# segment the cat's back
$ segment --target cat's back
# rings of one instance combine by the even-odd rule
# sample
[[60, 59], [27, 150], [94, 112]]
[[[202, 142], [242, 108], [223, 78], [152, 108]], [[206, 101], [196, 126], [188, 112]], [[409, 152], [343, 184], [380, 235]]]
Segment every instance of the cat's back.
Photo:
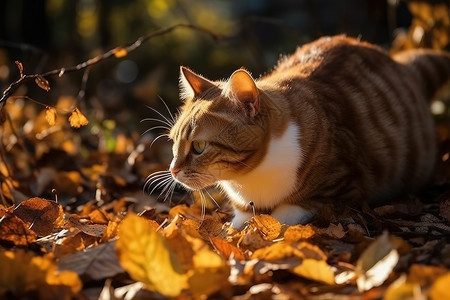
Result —
[[313, 42], [298, 48], [292, 55], [282, 58], [269, 76], [292, 77], [299, 77], [308, 78], [312, 80], [321, 76], [327, 76], [334, 73], [349, 72], [349, 67], [361, 65], [375, 64], [379, 67], [384, 65], [393, 63], [387, 54], [375, 45], [342, 35], [329, 37], [323, 37]]

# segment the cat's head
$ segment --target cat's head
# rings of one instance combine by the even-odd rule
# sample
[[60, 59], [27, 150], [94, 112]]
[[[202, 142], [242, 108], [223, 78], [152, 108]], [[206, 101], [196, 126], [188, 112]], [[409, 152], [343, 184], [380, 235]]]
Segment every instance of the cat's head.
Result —
[[180, 96], [184, 102], [179, 115], [174, 125], [170, 131], [169, 136], [173, 141], [173, 158], [170, 168], [173, 178], [189, 189], [197, 190], [212, 186], [222, 180], [228, 180], [252, 170], [264, 154], [266, 139], [264, 134], [265, 130], [261, 125], [259, 113], [261, 101], [261, 95], [254, 81], [248, 72], [242, 69], [235, 71], [228, 80], [215, 82], [196, 74], [187, 68], [181, 67], [180, 78]]

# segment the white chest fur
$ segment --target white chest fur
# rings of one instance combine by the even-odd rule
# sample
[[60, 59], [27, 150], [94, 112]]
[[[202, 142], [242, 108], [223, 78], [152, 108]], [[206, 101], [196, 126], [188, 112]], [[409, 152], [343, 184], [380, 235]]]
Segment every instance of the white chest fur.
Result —
[[242, 176], [234, 178], [233, 180], [222, 181], [218, 182], [233, 202], [242, 205], [247, 205], [251, 200], [256, 208], [271, 209], [278, 205], [287, 197], [292, 193], [295, 188], [297, 177], [297, 171], [301, 162], [301, 149], [299, 141], [299, 129], [296, 124], [290, 123], [281, 137], [271, 139], [266, 155], [261, 163], [252, 171]]

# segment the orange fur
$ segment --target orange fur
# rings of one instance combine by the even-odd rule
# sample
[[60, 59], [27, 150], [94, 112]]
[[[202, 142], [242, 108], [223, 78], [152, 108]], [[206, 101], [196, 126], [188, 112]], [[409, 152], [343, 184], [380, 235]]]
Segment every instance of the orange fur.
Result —
[[[294, 54], [281, 60], [272, 72], [257, 80], [253, 80], [249, 73], [242, 69], [235, 72], [228, 81], [210, 81], [185, 68], [181, 69], [181, 87], [184, 104], [170, 135], [174, 142], [173, 149], [174, 158], [171, 165], [175, 179], [190, 189], [201, 189], [218, 184], [229, 196], [236, 210], [251, 212], [247, 201], [252, 201], [257, 210], [270, 213], [283, 205], [296, 205], [313, 212], [323, 203], [344, 203], [358, 205], [363, 201], [383, 198], [421, 187], [430, 180], [435, 161], [435, 144], [433, 123], [428, 104], [432, 93], [450, 77], [450, 55], [429, 51], [411, 51], [392, 58], [376, 46], [343, 36], [323, 38], [299, 48]], [[206, 141], [206, 147], [198, 154], [192, 147], [193, 141]], [[293, 223], [306, 221], [289, 218], [286, 222]], [[283, 206], [284, 211], [289, 211], [289, 206]]]

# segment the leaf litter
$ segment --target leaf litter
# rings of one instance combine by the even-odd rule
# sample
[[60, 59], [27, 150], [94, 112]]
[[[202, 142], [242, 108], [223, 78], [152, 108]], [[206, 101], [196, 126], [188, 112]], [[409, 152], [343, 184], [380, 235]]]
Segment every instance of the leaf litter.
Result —
[[[47, 106], [42, 112], [26, 101], [8, 101], [2, 110], [0, 160], [0, 298], [79, 299], [161, 299], [165, 298], [188, 299], [271, 299], [328, 299], [338, 297], [344, 299], [448, 299], [450, 279], [450, 160], [450, 124], [437, 119], [439, 150], [442, 159], [436, 172], [435, 185], [419, 195], [404, 196], [384, 205], [359, 211], [351, 210], [338, 214], [329, 206], [321, 210], [316, 221], [311, 224], [288, 226], [267, 215], [255, 215], [240, 232], [229, 225], [231, 211], [219, 193], [210, 192], [221, 207], [210, 202], [204, 215], [202, 209], [202, 196], [190, 196], [176, 188], [170, 201], [163, 202], [156, 195], [147, 195], [141, 190], [149, 173], [167, 169], [167, 152], [171, 146], [163, 141], [152, 144], [152, 137], [126, 133], [112, 120], [94, 121], [79, 110], [73, 97], [61, 96], [54, 107]], [[35, 83], [47, 91], [51, 86], [45, 78], [38, 78]], [[117, 48], [114, 56], [121, 57], [128, 55], [125, 49]], [[69, 114], [69, 122], [59, 117], [61, 111]], [[17, 62], [21, 75], [24, 66]]]

